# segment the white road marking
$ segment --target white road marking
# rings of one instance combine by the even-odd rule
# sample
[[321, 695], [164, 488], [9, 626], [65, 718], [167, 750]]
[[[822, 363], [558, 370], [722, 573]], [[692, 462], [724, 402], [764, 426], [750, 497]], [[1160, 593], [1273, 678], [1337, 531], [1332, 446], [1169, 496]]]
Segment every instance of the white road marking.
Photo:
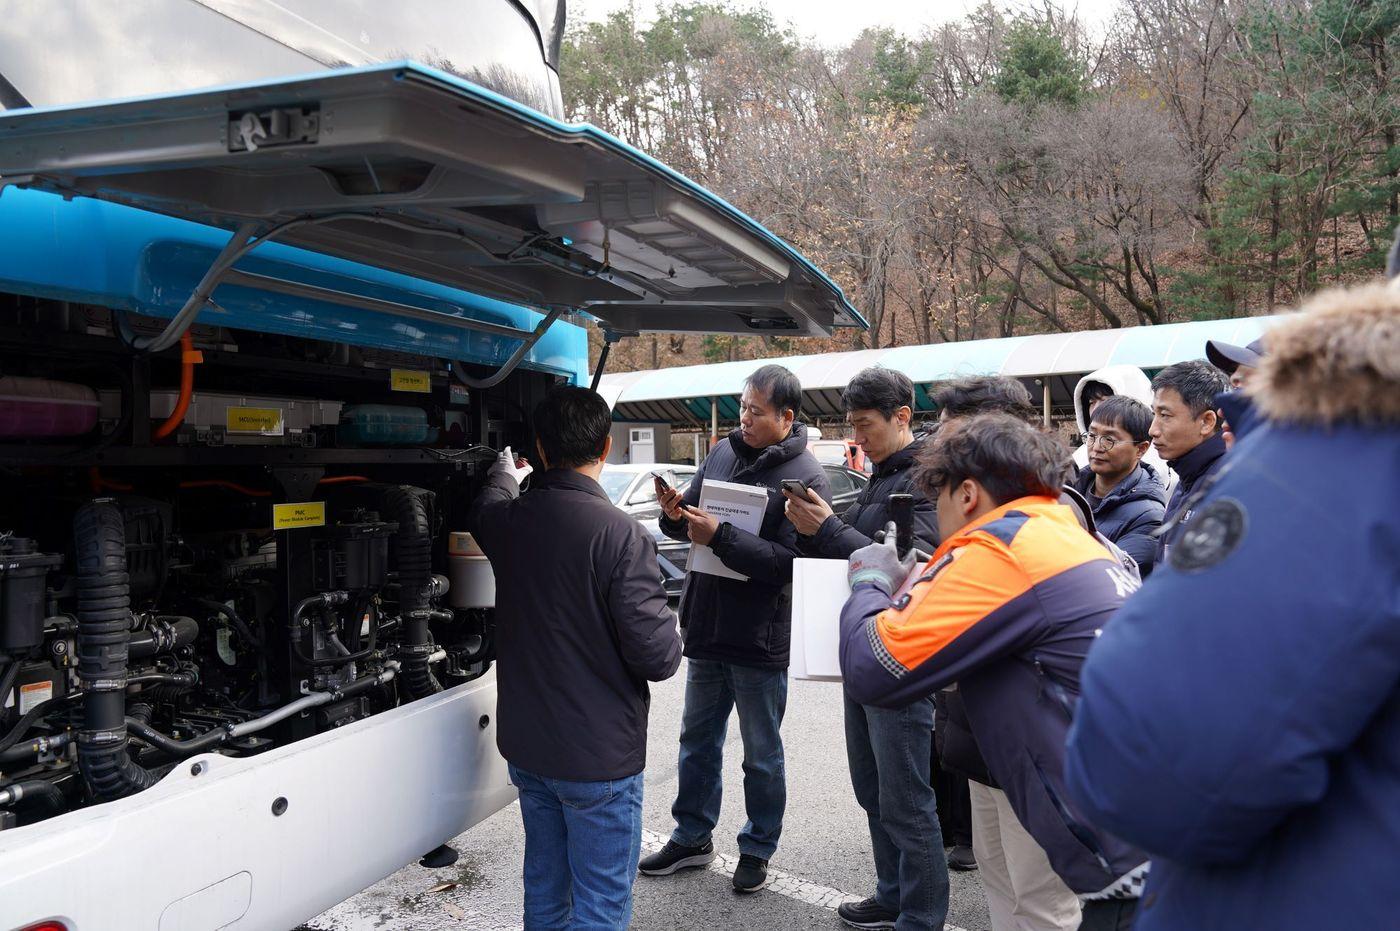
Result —
[[[846, 902], [860, 901], [862, 897], [816, 883], [771, 867], [768, 871], [769, 880], [763, 889], [809, 905], [826, 909], [834, 912], [838, 906]], [[718, 854], [708, 867], [711, 871], [732, 877], [739, 860], [726, 854]], [[642, 847], [649, 852], [659, 851], [669, 839], [669, 835], [664, 835], [644, 829], [642, 833]], [[966, 931], [962, 928], [950, 924], [945, 924], [944, 931]]]

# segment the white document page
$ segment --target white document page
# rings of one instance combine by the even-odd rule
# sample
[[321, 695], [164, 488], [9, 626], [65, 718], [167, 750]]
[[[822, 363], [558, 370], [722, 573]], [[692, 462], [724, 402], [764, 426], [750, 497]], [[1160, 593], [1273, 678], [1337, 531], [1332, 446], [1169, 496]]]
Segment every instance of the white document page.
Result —
[[[841, 681], [839, 659], [840, 633], [840, 614], [851, 593], [848, 581], [848, 561], [843, 559], [799, 559], [794, 560], [790, 670], [794, 678], [833, 681]], [[917, 563], [901, 587], [899, 594], [907, 592], [928, 566]]]
[[[704, 479], [698, 506], [716, 517], [720, 523], [729, 523], [737, 529], [759, 535], [769, 499], [768, 488]], [[748, 577], [725, 566], [710, 547], [696, 544], [691, 547], [688, 570], [744, 581], [748, 581]]]
[[794, 559], [790, 664], [791, 674], [794, 678], [833, 681], [841, 681], [839, 658], [839, 615], [850, 594], [847, 559]]

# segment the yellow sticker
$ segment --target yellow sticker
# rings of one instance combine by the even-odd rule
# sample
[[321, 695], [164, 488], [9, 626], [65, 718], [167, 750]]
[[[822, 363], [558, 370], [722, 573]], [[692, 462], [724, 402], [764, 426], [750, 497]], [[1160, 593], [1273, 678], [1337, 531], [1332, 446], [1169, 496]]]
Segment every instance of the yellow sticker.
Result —
[[430, 373], [422, 370], [391, 369], [391, 390], [396, 391], [420, 393], [431, 393], [431, 386]]
[[228, 433], [251, 434], [270, 436], [281, 436], [284, 432], [284, 417], [282, 409], [272, 408], [232, 407], [226, 408], [226, 429]]
[[286, 530], [324, 526], [326, 522], [325, 502], [303, 502], [299, 503], [273, 504], [273, 530]]

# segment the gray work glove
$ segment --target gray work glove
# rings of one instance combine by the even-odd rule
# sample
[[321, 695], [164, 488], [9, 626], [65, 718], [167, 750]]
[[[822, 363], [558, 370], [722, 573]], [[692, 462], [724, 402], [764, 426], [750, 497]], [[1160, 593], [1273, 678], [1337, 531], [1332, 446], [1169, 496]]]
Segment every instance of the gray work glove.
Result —
[[893, 522], [887, 525], [884, 535], [884, 541], [871, 544], [852, 553], [848, 561], [848, 580], [851, 587], [864, 583], [873, 584], [889, 595], [898, 590], [915, 566], [916, 556], [912, 550], [901, 560], [898, 555], [895, 541], [896, 535], [895, 526]]

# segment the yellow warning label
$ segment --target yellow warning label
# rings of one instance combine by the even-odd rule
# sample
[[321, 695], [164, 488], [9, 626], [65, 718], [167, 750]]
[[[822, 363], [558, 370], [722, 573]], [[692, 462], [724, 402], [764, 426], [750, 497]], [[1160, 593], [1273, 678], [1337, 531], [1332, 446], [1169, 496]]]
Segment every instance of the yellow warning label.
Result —
[[278, 503], [273, 505], [273, 530], [286, 530], [324, 526], [326, 522], [325, 502]]
[[282, 409], [242, 407], [230, 406], [226, 411], [226, 429], [228, 433], [251, 434], [270, 436], [281, 436], [284, 432], [284, 417]]
[[431, 393], [430, 373], [423, 370], [391, 369], [391, 390], [395, 391], [421, 393]]

